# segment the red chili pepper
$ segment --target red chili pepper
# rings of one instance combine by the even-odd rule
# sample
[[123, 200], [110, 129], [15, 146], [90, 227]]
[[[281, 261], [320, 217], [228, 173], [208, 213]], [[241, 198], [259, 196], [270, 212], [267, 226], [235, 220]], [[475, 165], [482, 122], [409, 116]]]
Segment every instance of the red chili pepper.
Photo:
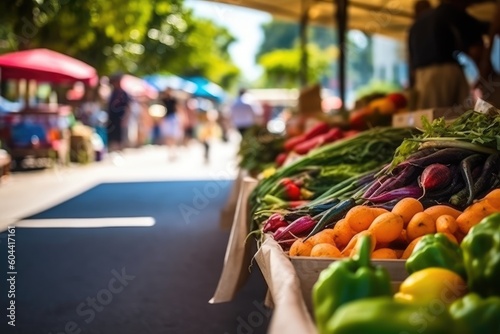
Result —
[[285, 141], [284, 146], [285, 151], [288, 151], [286, 152], [293, 150], [294, 147], [299, 144], [306, 140], [306, 136], [304, 135], [299, 135], [290, 138]]
[[327, 122], [319, 122], [310, 129], [304, 134], [305, 136], [305, 140], [310, 139], [322, 134], [326, 133], [329, 131], [330, 127]]
[[293, 150], [298, 154], [306, 154], [313, 149], [320, 146], [324, 143], [324, 135], [320, 135], [305, 141], [295, 146]]
[[343, 132], [340, 128], [336, 127], [331, 129], [324, 135], [324, 141], [325, 143], [329, 143], [343, 138], [344, 136]]

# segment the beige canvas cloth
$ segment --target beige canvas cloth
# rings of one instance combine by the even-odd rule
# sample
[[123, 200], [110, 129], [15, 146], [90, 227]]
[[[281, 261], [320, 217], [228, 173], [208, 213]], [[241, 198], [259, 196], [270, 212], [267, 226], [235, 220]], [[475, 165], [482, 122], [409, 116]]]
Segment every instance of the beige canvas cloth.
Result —
[[214, 296], [208, 302], [212, 304], [232, 301], [236, 294], [246, 282], [250, 274], [249, 269], [254, 252], [255, 244], [254, 240], [250, 237], [247, 239], [249, 232], [248, 211], [248, 197], [256, 186], [258, 181], [252, 177], [245, 176], [242, 181], [234, 215], [233, 221], [226, 251], [223, 268], [221, 274]]
[[270, 325], [268, 331], [269, 334], [280, 334], [284, 333], [295, 334], [316, 334], [317, 332], [312, 316], [308, 309], [304, 300], [301, 288], [301, 283], [292, 263], [279, 244], [271, 238], [266, 238], [265, 242], [260, 247], [255, 256], [256, 260], [269, 288], [269, 292], [274, 307]]
[[224, 207], [221, 209], [220, 214], [219, 227], [224, 230], [231, 230], [236, 208], [244, 177], [247, 177], [249, 174], [246, 169], [240, 169], [235, 180], [234, 180], [227, 200]]
[[426, 109], [431, 108], [450, 107], [466, 103], [471, 94], [471, 88], [468, 83], [461, 67], [457, 64], [446, 64], [434, 65], [423, 68], [417, 69], [415, 73], [415, 89], [417, 93], [417, 109]]

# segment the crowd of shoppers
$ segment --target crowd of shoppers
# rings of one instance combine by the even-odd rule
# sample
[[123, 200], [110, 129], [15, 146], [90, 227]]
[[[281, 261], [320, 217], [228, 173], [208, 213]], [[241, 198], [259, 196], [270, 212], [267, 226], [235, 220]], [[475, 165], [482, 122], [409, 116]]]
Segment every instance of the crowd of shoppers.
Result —
[[[84, 124], [94, 129], [101, 137], [109, 152], [116, 152], [117, 157], [124, 148], [140, 146], [146, 144], [164, 145], [167, 149], [166, 154], [169, 161], [175, 160], [182, 152], [183, 148], [188, 146], [195, 142], [202, 144], [204, 161], [209, 162], [210, 156], [210, 144], [213, 140], [220, 139], [227, 142], [230, 129], [242, 135], [244, 131], [258, 122], [262, 108], [245, 89], [241, 90], [239, 95], [233, 103], [229, 105], [227, 114], [221, 113], [222, 106], [208, 100], [196, 98], [185, 92], [172, 89], [168, 87], [160, 93], [157, 99], [146, 101], [147, 106], [162, 107], [162, 112], [158, 113], [145, 112], [149, 121], [144, 120], [144, 112], [135, 110], [138, 105], [146, 103], [138, 100], [124, 88], [122, 81], [123, 74], [115, 74], [102, 81], [100, 86], [95, 88], [87, 88], [84, 96], [75, 111], [76, 118]], [[130, 134], [132, 132], [147, 132], [147, 136]], [[135, 138], [135, 144], [130, 141], [131, 136]], [[146, 130], [143, 128], [146, 122]]]

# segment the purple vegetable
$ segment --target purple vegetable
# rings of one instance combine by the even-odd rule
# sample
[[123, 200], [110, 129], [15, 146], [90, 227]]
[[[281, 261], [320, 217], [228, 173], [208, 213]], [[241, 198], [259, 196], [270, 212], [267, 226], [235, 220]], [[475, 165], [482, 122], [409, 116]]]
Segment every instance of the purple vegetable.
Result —
[[450, 164], [460, 162], [465, 158], [475, 153], [475, 152], [469, 150], [458, 148], [445, 148], [430, 154], [431, 155], [426, 156], [415, 159], [409, 159], [403, 162], [401, 165], [405, 165], [408, 164], [421, 167], [425, 167], [434, 163]]
[[420, 169], [414, 166], [407, 165], [395, 175], [388, 178], [377, 188], [370, 192], [366, 191], [363, 198], [367, 199], [368, 198], [375, 197], [382, 194], [405, 186], [412, 182], [413, 182], [415, 175]]
[[388, 178], [388, 176], [386, 175], [384, 175], [378, 179], [374, 180], [370, 186], [365, 192], [363, 195], [363, 198], [366, 198], [372, 196], [374, 192], [378, 190], [381, 186]]
[[384, 203], [392, 200], [405, 198], [406, 197], [420, 198], [423, 194], [423, 190], [419, 186], [415, 185], [411, 185], [405, 187], [392, 190], [383, 193], [379, 195], [370, 197], [370, 198], [365, 199], [373, 203]]
[[286, 227], [281, 230], [279, 230], [273, 235], [275, 240], [279, 241], [286, 237], [288, 238], [292, 236], [295, 236], [310, 232], [313, 229], [317, 222], [310, 216], [307, 215], [299, 218], [294, 221]]

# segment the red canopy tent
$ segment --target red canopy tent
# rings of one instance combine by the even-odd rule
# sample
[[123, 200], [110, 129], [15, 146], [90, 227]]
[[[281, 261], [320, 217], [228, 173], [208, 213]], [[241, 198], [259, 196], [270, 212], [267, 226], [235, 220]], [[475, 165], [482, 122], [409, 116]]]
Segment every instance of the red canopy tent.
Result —
[[62, 83], [70, 83], [80, 81], [87, 85], [95, 86], [98, 82], [98, 76], [96, 70], [91, 66], [79, 60], [57, 52], [46, 49], [32, 49], [30, 50], [21, 51], [0, 55], [0, 79], [23, 79], [34, 80], [39, 82]]

